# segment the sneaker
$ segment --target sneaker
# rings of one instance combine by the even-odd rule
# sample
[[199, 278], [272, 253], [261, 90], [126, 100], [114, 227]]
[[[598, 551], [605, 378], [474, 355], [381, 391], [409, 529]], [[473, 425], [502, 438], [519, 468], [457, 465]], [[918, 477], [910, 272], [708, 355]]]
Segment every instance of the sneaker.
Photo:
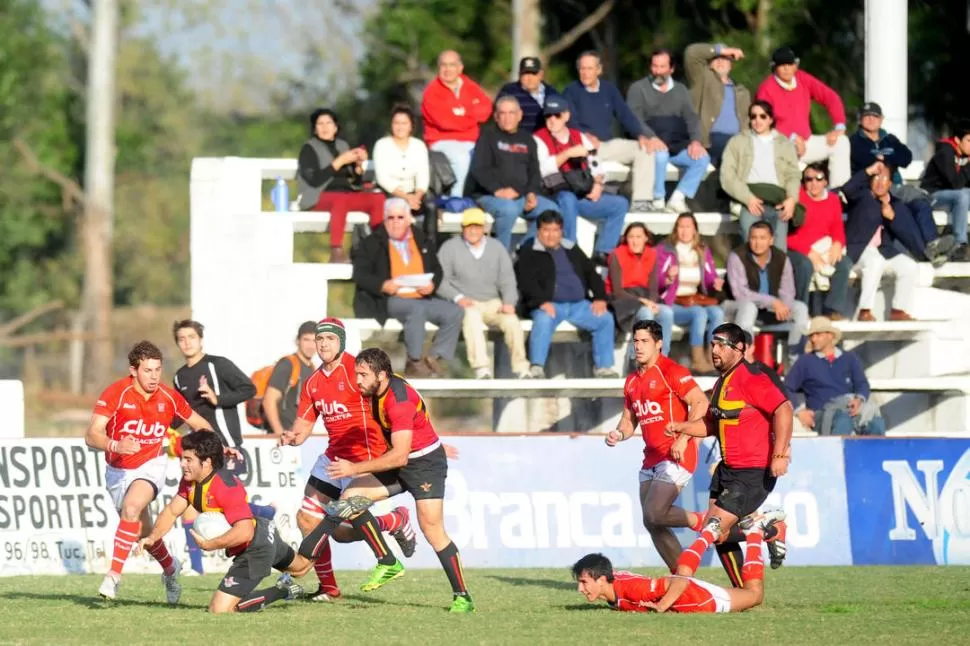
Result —
[[327, 503], [324, 507], [324, 510], [327, 515], [347, 520], [362, 513], [368, 509], [373, 505], [373, 501], [363, 496], [352, 496], [346, 499], [341, 499]]
[[655, 212], [661, 212], [665, 211], [666, 205], [664, 199], [660, 198], [653, 200], [650, 205], [651, 209]]
[[759, 512], [755, 512], [742, 519], [739, 523], [739, 527], [744, 533], [759, 532], [763, 534], [768, 527], [772, 524], [784, 521], [786, 517], [786, 513], [782, 510], [778, 508], [770, 508]]
[[406, 570], [400, 560], [391, 565], [379, 564], [375, 567], [367, 581], [361, 585], [360, 590], [364, 592], [368, 592], [375, 591], [391, 581], [404, 575]]
[[489, 368], [484, 367], [474, 369], [474, 375], [475, 379], [492, 379], [493, 376]]
[[187, 577], [196, 577], [201, 576], [204, 574], [201, 572], [199, 572], [193, 569], [189, 569], [184, 572], [182, 576]]
[[965, 243], [957, 246], [948, 257], [949, 261], [962, 262], [970, 261], [970, 246]]
[[465, 614], [476, 613], [477, 611], [473, 602], [469, 597], [462, 595], [456, 595], [449, 610], [450, 613], [461, 614]]
[[320, 586], [317, 591], [307, 596], [307, 599], [313, 602], [333, 602], [341, 598], [341, 593], [339, 589], [335, 587], [326, 587]]
[[595, 378], [619, 378], [620, 375], [612, 368], [594, 368], [593, 374]]
[[817, 291], [825, 292], [829, 291], [831, 286], [829, 277], [824, 275], [820, 273], [813, 274], [813, 282], [815, 286]]
[[182, 587], [177, 580], [181, 572], [181, 562], [177, 560], [173, 560], [173, 566], [174, 570], [171, 575], [162, 574], [162, 580], [166, 593], [167, 604], [174, 605], [179, 602], [182, 591]]
[[677, 214], [688, 212], [689, 210], [684, 197], [675, 192], [667, 202], [665, 209], [665, 212]]
[[940, 256], [948, 257], [951, 251], [957, 246], [955, 238], [952, 235], [946, 234], [940, 236], [926, 244], [924, 248], [924, 253], [928, 260], [933, 261]]
[[276, 586], [283, 590], [286, 590], [287, 594], [284, 600], [287, 601], [294, 601], [303, 598], [305, 595], [305, 591], [301, 585], [294, 583], [284, 587]]
[[653, 211], [653, 206], [650, 200], [635, 200], [631, 203], [630, 212], [633, 213], [647, 213]]
[[516, 376], [517, 379], [528, 379], [532, 378], [531, 371], [531, 369], [527, 369], [525, 370], [517, 373]]
[[415, 551], [416, 545], [416, 535], [410, 523], [409, 512], [406, 507], [400, 506], [393, 511], [403, 516], [403, 524], [401, 528], [392, 533], [392, 536], [398, 544], [401, 549], [404, 556], [408, 558], [412, 557]]
[[106, 600], [115, 600], [120, 586], [120, 578], [116, 578], [110, 574], [107, 574], [104, 579], [97, 593]]
[[715, 542], [720, 539], [721, 533], [721, 527], [719, 518], [711, 516], [707, 521], [701, 533], [707, 530], [711, 532], [714, 537]]
[[546, 375], [543, 366], [537, 365], [531, 365], [529, 372], [529, 378], [534, 379], [545, 379]]
[[275, 584], [277, 588], [283, 589], [288, 587], [294, 583], [292, 576], [289, 573], [285, 572], [278, 577], [276, 584]]
[[823, 266], [819, 269], [818, 273], [826, 277], [830, 277], [834, 275], [836, 271], [836, 266], [829, 264], [823, 264]]
[[787, 546], [786, 542], [787, 524], [783, 521], [778, 521], [773, 523], [777, 533], [773, 538], [765, 540], [769, 555], [771, 569], [778, 569], [783, 563], [787, 554]]

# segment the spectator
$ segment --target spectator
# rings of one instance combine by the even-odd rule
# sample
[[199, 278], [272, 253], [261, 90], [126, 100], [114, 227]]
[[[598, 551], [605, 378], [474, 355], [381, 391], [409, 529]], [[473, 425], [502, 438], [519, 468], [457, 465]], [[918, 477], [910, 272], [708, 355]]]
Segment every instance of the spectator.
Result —
[[462, 332], [466, 343], [468, 359], [477, 379], [491, 378], [492, 374], [484, 327], [501, 329], [510, 353], [512, 370], [520, 378], [528, 377], [530, 366], [525, 350], [522, 325], [515, 313], [518, 295], [514, 269], [508, 251], [497, 241], [485, 236], [485, 213], [479, 208], [469, 208], [463, 212], [461, 238], [454, 237], [445, 242], [437, 252], [442, 271], [442, 279], [438, 292], [439, 297], [456, 302], [463, 310]]
[[[799, 60], [789, 46], [776, 49], [772, 56], [772, 74], [761, 83], [754, 98], [764, 100], [773, 105], [777, 129], [793, 141], [799, 160], [805, 164], [828, 159], [832, 186], [841, 186], [850, 178], [850, 146], [845, 134], [845, 113], [842, 100], [834, 90], [815, 77], [799, 69]], [[834, 129], [824, 135], [812, 135], [810, 119], [811, 105], [814, 100], [826, 108], [834, 124]]]
[[752, 332], [756, 323], [772, 325], [783, 324], [788, 326], [788, 351], [790, 359], [801, 353], [801, 340], [809, 318], [806, 304], [796, 300], [792, 266], [785, 253], [772, 247], [774, 243], [771, 225], [763, 220], [752, 224], [748, 234], [748, 244], [730, 252], [727, 262], [727, 283], [732, 299], [724, 303], [725, 315], [742, 328]]
[[524, 131], [533, 132], [543, 126], [543, 108], [548, 100], [555, 97], [562, 98], [557, 90], [545, 81], [541, 61], [538, 57], [525, 57], [520, 60], [519, 67], [519, 80], [505, 84], [500, 90], [496, 98], [511, 96], [517, 100], [523, 112], [523, 116], [520, 126]]
[[688, 211], [685, 199], [694, 197], [705, 175], [710, 159], [700, 140], [702, 136], [699, 118], [692, 105], [687, 89], [673, 80], [674, 65], [669, 51], [661, 49], [654, 52], [651, 57], [651, 75], [634, 83], [629, 89], [627, 99], [631, 110], [644, 125], [644, 131], [648, 137], [647, 150], [655, 154], [655, 176], [653, 209], [664, 210], [666, 167], [668, 162], [685, 171], [666, 205], [666, 210], [675, 213]]
[[804, 427], [815, 430], [821, 435], [851, 435], [853, 431], [860, 435], [885, 436], [885, 424], [880, 414], [879, 407], [870, 398], [870, 387], [861, 362], [855, 354], [837, 347], [843, 334], [827, 317], [814, 317], [807, 332], [813, 351], [801, 356], [790, 370], [784, 383], [790, 392], [804, 394], [805, 407], [797, 409], [796, 414]]
[[[591, 51], [581, 53], [577, 60], [578, 80], [571, 83], [564, 90], [563, 95], [572, 108], [569, 128], [582, 131], [591, 142], [601, 162], [616, 162], [631, 166], [633, 212], [649, 212], [654, 189], [655, 173], [653, 156], [648, 149], [646, 134], [642, 125], [627, 105], [615, 84], [601, 78], [602, 66], [599, 54]], [[625, 131], [633, 139], [613, 138], [612, 131], [614, 118], [619, 121]]]
[[730, 75], [734, 61], [744, 57], [743, 50], [719, 44], [697, 43], [689, 46], [684, 53], [685, 70], [693, 107], [699, 115], [702, 141], [709, 154], [712, 163], [716, 168], [720, 167], [723, 151], [729, 139], [735, 135], [748, 130], [748, 112], [751, 101], [750, 92], [745, 86], [735, 83]]
[[536, 144], [531, 133], [518, 127], [523, 115], [515, 97], [506, 96], [496, 101], [495, 124], [485, 125], [476, 144], [468, 182], [468, 194], [475, 196], [478, 205], [494, 217], [495, 236], [507, 249], [511, 247], [512, 231], [518, 216], [530, 220], [530, 235], [535, 231], [534, 219], [544, 210], [559, 210], [555, 203], [539, 194], [541, 183]]
[[594, 377], [611, 378], [620, 376], [613, 369], [614, 318], [607, 308], [605, 286], [590, 259], [574, 244], [562, 238], [563, 218], [557, 211], [545, 211], [538, 216], [536, 238], [528, 240], [519, 250], [515, 271], [520, 293], [519, 315], [531, 317], [533, 322], [528, 351], [531, 364], [530, 375], [534, 378], [545, 378], [544, 368], [555, 329], [564, 321], [592, 333]]
[[544, 189], [553, 194], [565, 223], [563, 235], [566, 240], [576, 241], [576, 222], [578, 215], [590, 220], [603, 220], [602, 231], [595, 243], [593, 260], [606, 265], [606, 258], [617, 244], [630, 203], [625, 197], [605, 192], [605, 175], [591, 155], [593, 145], [586, 135], [566, 125], [570, 118], [570, 110], [566, 101], [559, 96], [547, 99], [544, 111], [545, 126], [534, 133]]
[[876, 293], [887, 270], [896, 277], [890, 321], [908, 321], [914, 319], [906, 312], [912, 305], [918, 278], [918, 267], [915, 261], [898, 250], [894, 243], [898, 231], [908, 226], [909, 208], [890, 194], [892, 171], [878, 161], [866, 169], [854, 175], [848, 184], [840, 189], [848, 202], [848, 216], [845, 226], [847, 252], [856, 269], [862, 276], [858, 320], [870, 322], [877, 320], [872, 312], [874, 306]]
[[953, 136], [938, 142], [935, 154], [927, 164], [921, 184], [922, 188], [931, 194], [934, 205], [948, 210], [957, 248], [950, 258], [956, 260], [965, 261], [970, 260], [967, 235], [968, 215], [970, 208], [970, 120], [961, 121], [955, 128]]
[[451, 190], [451, 195], [457, 197], [462, 196], [471, 161], [471, 153], [479, 136], [479, 125], [487, 121], [492, 114], [492, 101], [480, 86], [463, 74], [462, 60], [457, 52], [448, 49], [438, 56], [438, 76], [426, 87], [422, 100], [421, 110], [424, 123], [424, 140], [431, 150], [443, 153], [448, 159], [453, 169], [456, 181]]
[[691, 348], [692, 368], [699, 373], [713, 372], [714, 367], [705, 348], [705, 341], [709, 346], [713, 330], [724, 322], [725, 314], [715, 294], [723, 291], [724, 281], [718, 274], [711, 249], [703, 243], [694, 214], [689, 212], [679, 215], [667, 240], [657, 248], [661, 292], [664, 303], [671, 308], [675, 325], [687, 326]]
[[303, 385], [315, 370], [313, 358], [316, 352], [316, 321], [306, 321], [300, 325], [296, 339], [297, 352], [280, 358], [275, 365], [268, 381], [261, 405], [267, 432], [276, 437], [281, 437], [282, 433], [291, 429], [296, 418], [300, 392]]
[[725, 192], [742, 205], [739, 218], [742, 238], [747, 239], [750, 226], [759, 219], [770, 223], [776, 233], [776, 246], [783, 251], [787, 250], [787, 235], [790, 221], [795, 217], [799, 192], [799, 173], [797, 160], [793, 146], [787, 139], [775, 130], [772, 106], [765, 101], [757, 100], [749, 107], [750, 132], [737, 135], [728, 142], [720, 170], [721, 185]]
[[348, 259], [343, 244], [347, 215], [351, 211], [363, 211], [369, 213], [372, 230], [380, 224], [383, 212], [384, 194], [360, 190], [360, 182], [363, 171], [363, 164], [368, 158], [367, 151], [363, 146], [351, 149], [345, 140], [338, 138], [339, 122], [335, 113], [328, 109], [317, 109], [310, 116], [311, 136], [301, 149], [298, 160], [297, 180], [299, 192], [298, 202], [302, 210], [330, 211], [329, 227], [331, 240], [331, 250], [330, 263], [346, 263]]
[[[453, 359], [464, 313], [458, 305], [435, 294], [442, 280], [442, 272], [434, 251], [417, 228], [412, 226], [411, 207], [403, 198], [388, 198], [385, 208], [384, 225], [362, 241], [353, 254], [353, 280], [356, 285], [354, 308], [356, 318], [375, 318], [382, 326], [389, 317], [402, 321], [407, 357], [405, 375], [412, 377], [445, 377], [447, 363]], [[438, 325], [428, 356], [423, 356], [426, 321]]]
[[404, 199], [410, 205], [412, 215], [422, 217], [424, 233], [433, 243], [437, 236], [437, 213], [433, 195], [429, 193], [430, 175], [429, 153], [425, 143], [412, 135], [414, 131], [414, 114], [408, 106], [395, 106], [391, 114], [391, 134], [378, 140], [374, 147], [374, 165], [377, 184], [386, 195]]
[[802, 175], [802, 184], [799, 201], [805, 208], [804, 224], [788, 236], [788, 255], [793, 267], [797, 301], [807, 302], [812, 285], [820, 292], [827, 292], [823, 304], [823, 314], [831, 320], [842, 320], [847, 297], [848, 284], [853, 262], [845, 255], [845, 230], [842, 213], [842, 203], [838, 195], [827, 190], [827, 165], [823, 162], [814, 162], [806, 167]]

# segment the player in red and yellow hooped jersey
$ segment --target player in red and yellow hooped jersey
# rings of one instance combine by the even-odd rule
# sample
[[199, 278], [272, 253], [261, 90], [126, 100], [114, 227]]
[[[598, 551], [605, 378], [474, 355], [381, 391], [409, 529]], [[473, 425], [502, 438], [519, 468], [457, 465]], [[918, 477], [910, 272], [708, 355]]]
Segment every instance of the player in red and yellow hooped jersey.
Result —
[[249, 505], [246, 490], [239, 478], [225, 468], [224, 446], [215, 433], [193, 432], [183, 437], [180, 463], [183, 475], [176, 495], [161, 512], [150, 535], [141, 541], [144, 546], [160, 541], [182, 515], [191, 508], [198, 512], [221, 512], [231, 527], [223, 535], [206, 539], [191, 530], [201, 550], [209, 551], [224, 549], [227, 556], [233, 558], [232, 564], [210, 602], [208, 609], [211, 613], [246, 612], [256, 611], [277, 600], [295, 598], [303, 594], [299, 585], [275, 586], [257, 591], [255, 586], [275, 568], [301, 577], [309, 571], [312, 563], [300, 556], [283, 540], [271, 520], [254, 517]]
[[685, 511], [674, 504], [682, 489], [689, 481], [697, 465], [697, 441], [684, 434], [672, 436], [665, 433], [669, 424], [679, 422], [702, 419], [708, 410], [708, 400], [686, 368], [662, 355], [663, 338], [661, 326], [655, 321], [636, 321], [631, 336], [638, 370], [627, 377], [624, 389], [625, 406], [618, 427], [607, 435], [606, 444], [611, 447], [632, 437], [639, 425], [644, 442], [644, 458], [639, 475], [641, 504], [644, 524], [657, 550], [672, 572], [682, 549], [671, 527], [689, 527], [699, 530], [703, 524], [703, 513]]
[[[161, 383], [162, 355], [156, 345], [142, 340], [129, 351], [129, 376], [110, 385], [97, 400], [85, 439], [87, 446], [106, 452], [106, 487], [119, 513], [120, 521], [115, 535], [111, 565], [98, 593], [107, 600], [116, 598], [123, 567], [135, 542], [150, 533], [152, 525], [148, 507], [164, 486], [167, 457], [163, 452], [163, 441], [174, 418], [179, 417], [195, 430], [213, 430], [179, 393]], [[181, 562], [172, 558], [163, 542], [159, 541], [145, 548], [163, 567], [163, 580], [168, 603], [178, 603], [181, 587], [177, 580]]]

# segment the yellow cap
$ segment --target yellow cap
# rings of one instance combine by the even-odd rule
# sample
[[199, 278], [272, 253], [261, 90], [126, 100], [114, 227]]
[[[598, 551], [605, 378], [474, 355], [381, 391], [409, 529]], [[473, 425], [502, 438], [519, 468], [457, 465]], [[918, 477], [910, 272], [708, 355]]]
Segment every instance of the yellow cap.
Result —
[[486, 222], [486, 214], [482, 209], [473, 207], [467, 209], [463, 212], [462, 223], [461, 222], [462, 227], [473, 225], [479, 225], [484, 226]]

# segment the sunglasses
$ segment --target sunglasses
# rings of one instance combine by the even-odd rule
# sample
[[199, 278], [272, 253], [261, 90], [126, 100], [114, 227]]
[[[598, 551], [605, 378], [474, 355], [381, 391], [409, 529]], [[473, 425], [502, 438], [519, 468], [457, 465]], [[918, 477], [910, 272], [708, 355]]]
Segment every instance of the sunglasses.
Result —
[[824, 174], [812, 176], [811, 175], [803, 177], [803, 183], [808, 183], [814, 181], [823, 182], [826, 178]]
[[554, 118], [558, 119], [563, 118], [563, 113], [558, 113], [556, 114], [551, 114], [545, 115], [545, 119]]
[[749, 115], [749, 120], [768, 120], [769, 118], [766, 113], [753, 113]]

